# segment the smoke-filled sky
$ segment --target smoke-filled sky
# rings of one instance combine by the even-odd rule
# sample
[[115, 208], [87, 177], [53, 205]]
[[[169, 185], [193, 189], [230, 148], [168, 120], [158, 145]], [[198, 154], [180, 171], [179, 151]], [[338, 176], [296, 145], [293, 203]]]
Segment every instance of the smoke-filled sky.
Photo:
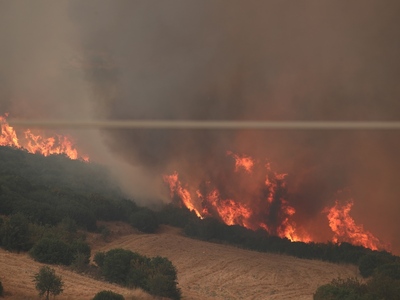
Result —
[[[399, 120], [400, 112], [400, 35], [400, 4], [399, 0], [320, 1], [168, 0], [142, 0], [4, 1], [0, 0], [0, 115], [7, 111], [14, 117], [87, 119], [92, 118], [130, 119], [261, 120]], [[303, 222], [319, 218], [324, 207], [333, 203], [337, 190], [348, 189], [355, 202], [352, 213], [355, 219], [379, 237], [392, 243], [394, 251], [400, 252], [399, 223], [400, 203], [400, 131], [267, 131], [157, 130], [112, 130], [101, 132], [71, 132], [91, 156], [118, 165], [117, 169], [133, 191], [145, 195], [168, 198], [168, 192], [162, 182], [162, 174], [178, 171], [189, 182], [214, 179], [220, 181], [224, 168], [221, 164], [228, 150], [251, 155], [260, 160], [268, 159], [277, 171], [287, 173], [291, 200]]]

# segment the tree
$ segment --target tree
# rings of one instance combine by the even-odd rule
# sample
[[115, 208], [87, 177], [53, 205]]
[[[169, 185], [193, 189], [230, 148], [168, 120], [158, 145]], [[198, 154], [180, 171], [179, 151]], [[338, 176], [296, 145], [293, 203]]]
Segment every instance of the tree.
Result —
[[70, 265], [73, 259], [73, 254], [70, 246], [61, 240], [54, 238], [43, 238], [36, 243], [30, 252], [31, 256], [37, 261], [44, 263], [53, 264], [59, 264]]
[[360, 258], [359, 263], [359, 270], [361, 275], [365, 278], [370, 276], [373, 274], [374, 270], [380, 266], [391, 263], [394, 261], [394, 257], [390, 254], [386, 252], [376, 252], [368, 254]]
[[22, 214], [18, 213], [11, 216], [9, 220], [5, 223], [3, 233], [3, 238], [2, 243], [3, 247], [7, 250], [24, 251], [28, 250], [31, 246], [30, 239], [29, 222], [27, 218]]
[[61, 276], [57, 276], [54, 269], [47, 267], [49, 266], [45, 266], [40, 269], [38, 273], [35, 274], [33, 282], [35, 283], [35, 288], [39, 291], [39, 295], [41, 296], [45, 295], [46, 300], [48, 300], [51, 293], [54, 297], [59, 294], [63, 292], [63, 282]]
[[103, 291], [97, 293], [93, 299], [91, 300], [124, 300], [124, 297], [120, 294], [110, 291], [103, 290]]
[[103, 274], [106, 280], [115, 283], [122, 284], [122, 285], [126, 284], [126, 280], [130, 269], [130, 261], [135, 257], [135, 253], [129, 250], [119, 248], [117, 249], [113, 249], [107, 252], [102, 263], [103, 264], [101, 268]]

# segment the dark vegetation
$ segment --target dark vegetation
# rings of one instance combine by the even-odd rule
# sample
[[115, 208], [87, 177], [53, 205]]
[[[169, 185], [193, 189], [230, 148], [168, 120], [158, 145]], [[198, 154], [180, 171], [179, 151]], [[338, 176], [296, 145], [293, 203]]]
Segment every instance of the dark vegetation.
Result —
[[39, 272], [34, 275], [34, 280], [35, 286], [39, 293], [39, 296], [45, 296], [45, 299], [48, 300], [50, 296], [50, 294], [53, 295], [53, 298], [63, 292], [63, 286], [64, 284], [61, 277], [55, 274], [55, 270], [47, 266], [43, 266], [39, 271]]
[[[97, 227], [97, 221], [124, 221], [144, 232], [154, 232], [158, 227], [158, 218], [156, 213], [149, 209], [137, 206], [133, 201], [127, 199], [112, 181], [104, 168], [98, 165], [70, 159], [62, 155], [45, 157], [9, 147], [0, 147], [0, 246], [6, 250], [18, 252], [27, 251], [36, 260], [43, 263], [69, 265], [79, 272], [88, 268], [91, 249], [85, 241], [84, 231], [99, 231], [105, 238], [110, 234], [106, 227]], [[156, 295], [180, 299], [180, 292], [177, 286], [176, 270], [170, 261], [162, 257], [148, 258], [136, 253], [125, 255], [130, 260], [124, 261], [129, 271], [129, 281], [119, 280], [111, 275], [114, 269], [119, 267], [117, 258], [110, 256], [114, 251], [110, 254], [106, 253], [104, 267], [100, 270], [109, 281], [132, 287], [140, 287]], [[39, 272], [35, 278], [35, 283], [41, 294], [47, 297], [51, 294], [55, 295], [61, 291], [42, 284], [47, 279], [53, 278], [49, 268]], [[110, 299], [121, 299], [114, 295], [107, 292], [96, 296]], [[110, 260], [118, 264], [110, 267]], [[144, 263], [136, 266], [137, 260]], [[139, 280], [138, 274], [145, 276]]]
[[98, 292], [92, 300], [124, 300], [124, 298], [121, 294], [115, 293], [111, 291], [107, 291], [106, 290]]
[[[79, 271], [87, 265], [90, 254], [90, 248], [85, 242], [85, 238], [80, 229], [101, 232], [105, 239], [110, 234], [106, 227], [97, 227], [97, 221], [124, 221], [146, 233], [155, 232], [160, 224], [166, 224], [182, 228], [186, 235], [193, 238], [220, 243], [225, 243], [256, 251], [278, 253], [309, 259], [318, 259], [338, 263], [358, 264], [361, 276], [372, 277], [366, 286], [360, 283], [360, 290], [368, 290], [379, 283], [384, 286], [396, 282], [398, 278], [381, 274], [396, 273], [399, 258], [385, 251], [375, 251], [347, 243], [335, 244], [292, 242], [287, 239], [269, 235], [265, 230], [252, 231], [240, 226], [229, 226], [215, 219], [198, 219], [194, 213], [171, 204], [156, 212], [136, 205], [133, 201], [127, 199], [112, 181], [108, 173], [102, 166], [77, 160], [71, 160], [61, 154], [45, 157], [10, 147], [0, 147], [0, 216], [0, 246], [10, 251], [28, 251], [35, 260], [46, 263], [72, 265]], [[105, 277], [111, 276], [109, 280], [128, 286], [140, 286], [156, 295], [163, 294], [164, 287], [159, 288], [165, 280], [163, 273], [156, 274], [153, 259], [144, 258], [138, 259], [145, 267], [145, 271], [139, 268], [131, 269], [131, 262], [127, 263], [130, 274], [116, 278], [112, 277], [101, 263], [101, 258], [96, 256]], [[357, 286], [355, 282], [351, 281], [338, 281], [331, 284], [327, 289], [344, 285]], [[138, 254], [123, 254], [132, 259], [136, 259]], [[142, 282], [133, 278], [143, 276], [147, 279]], [[173, 283], [166, 289], [174, 290]], [[385, 290], [390, 291], [389, 286]]]
[[0, 283], [0, 297], [3, 297], [4, 295], [4, 291], [3, 286], [1, 280]]
[[323, 300], [327, 299], [332, 300], [376, 300], [374, 299], [396, 300], [400, 300], [400, 263], [389, 263], [377, 267], [373, 272], [371, 277], [364, 283], [360, 282], [356, 278], [340, 279], [335, 279], [330, 283], [319, 287], [314, 295], [314, 300]]
[[180, 291], [177, 287], [177, 273], [175, 268], [171, 262], [167, 258], [156, 256], [158, 257], [149, 258], [129, 250], [121, 249], [113, 249], [107, 252], [97, 252], [94, 260], [101, 270], [102, 274], [107, 281], [130, 287], [139, 287], [153, 295], [175, 299], [180, 299], [181, 295]]

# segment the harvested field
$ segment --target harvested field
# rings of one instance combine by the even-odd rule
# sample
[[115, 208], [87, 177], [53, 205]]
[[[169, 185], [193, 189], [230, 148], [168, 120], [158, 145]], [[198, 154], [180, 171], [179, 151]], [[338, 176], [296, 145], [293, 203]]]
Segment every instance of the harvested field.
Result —
[[[15, 300], [40, 299], [32, 281], [34, 274], [44, 265], [34, 261], [26, 254], [22, 254], [10, 253], [0, 249], [0, 279], [3, 285], [5, 292], [5, 299]], [[57, 275], [61, 275], [64, 282], [64, 292], [55, 298], [59, 300], [65, 300], [92, 299], [96, 293], [102, 290], [111, 290], [117, 293], [124, 295], [126, 300], [135, 299], [139, 299], [150, 300], [154, 298], [140, 290], [132, 290], [108, 283], [96, 280], [76, 273], [69, 270], [65, 267], [59, 266], [50, 266], [55, 269]]]
[[156, 234], [144, 234], [136, 232], [127, 225], [120, 223], [107, 224], [112, 233], [110, 242], [106, 243], [98, 236], [93, 235], [89, 237], [92, 244], [92, 252], [105, 251], [115, 248], [129, 249], [148, 256], [164, 256], [170, 259], [177, 268], [179, 285], [182, 290], [184, 299], [292, 299], [310, 299], [318, 286], [329, 282], [334, 278], [340, 277], [344, 278], [358, 276], [357, 267], [350, 265], [338, 265], [315, 260], [307, 260], [286, 256], [245, 250], [226, 245], [210, 243], [191, 239], [181, 235], [179, 229], [165, 226]]

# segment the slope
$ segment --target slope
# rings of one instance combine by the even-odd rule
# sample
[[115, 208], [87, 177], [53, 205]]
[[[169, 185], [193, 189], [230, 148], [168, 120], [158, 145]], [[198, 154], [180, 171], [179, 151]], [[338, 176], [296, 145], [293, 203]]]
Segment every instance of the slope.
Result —
[[163, 225], [157, 234], [145, 234], [137, 232], [124, 223], [106, 223], [112, 233], [112, 237], [108, 243], [104, 242], [100, 236], [94, 235], [89, 237], [93, 253], [100, 251], [107, 251], [114, 248], [123, 248], [132, 250], [148, 256], [164, 256], [171, 260], [177, 268], [179, 285], [182, 290], [183, 299], [311, 299], [317, 287], [338, 277], [344, 278], [358, 276], [357, 266], [341, 265], [314, 260], [305, 260], [288, 256], [257, 252], [241, 249], [226, 245], [210, 243], [192, 239], [182, 236], [179, 229]]

